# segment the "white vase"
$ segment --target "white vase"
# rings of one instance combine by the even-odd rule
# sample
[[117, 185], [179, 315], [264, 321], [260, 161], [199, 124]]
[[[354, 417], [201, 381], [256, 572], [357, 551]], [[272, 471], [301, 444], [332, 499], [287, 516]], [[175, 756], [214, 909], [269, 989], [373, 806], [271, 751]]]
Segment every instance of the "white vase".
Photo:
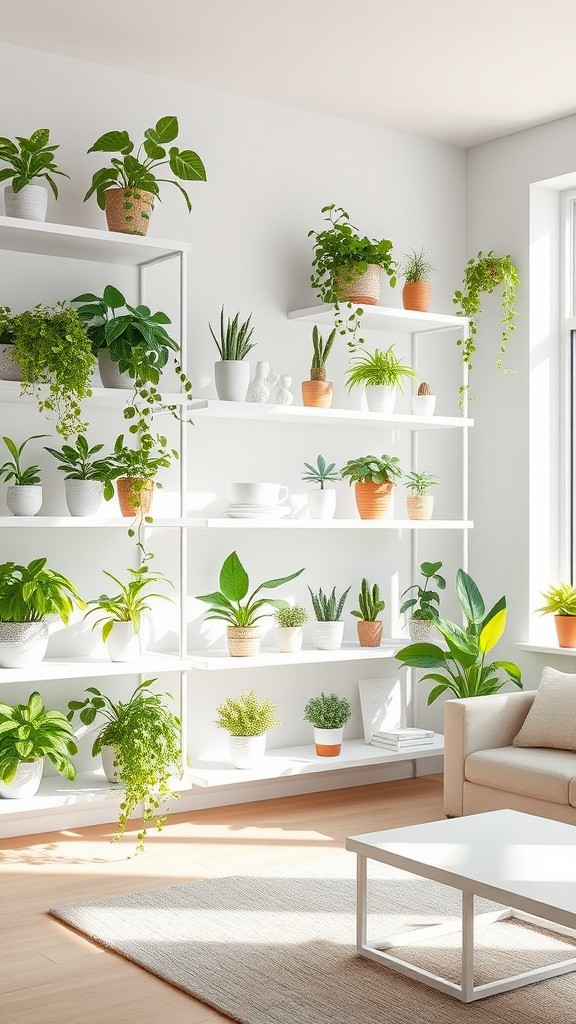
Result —
[[302, 649], [303, 641], [303, 632], [302, 627], [284, 627], [278, 626], [276, 631], [277, 633], [277, 640], [278, 650], [282, 653], [296, 653]]
[[118, 784], [120, 781], [114, 766], [114, 761], [116, 756], [116, 752], [114, 747], [110, 745], [103, 745], [101, 751], [101, 757], [103, 769], [108, 782], [112, 784]]
[[250, 381], [250, 364], [244, 360], [220, 360], [215, 363], [215, 383], [218, 399], [225, 401], [245, 402]]
[[83, 517], [96, 514], [99, 510], [102, 502], [104, 485], [100, 481], [70, 479], [65, 481], [66, 503], [71, 516]]
[[397, 390], [395, 386], [383, 386], [367, 385], [365, 389], [366, 399], [369, 411], [374, 412], [388, 414], [393, 413], [396, 399], [396, 392]]
[[6, 499], [7, 507], [14, 516], [35, 516], [41, 509], [43, 497], [42, 485], [10, 485], [7, 489]]
[[30, 762], [20, 762], [16, 770], [15, 776], [9, 783], [5, 783], [0, 778], [0, 797], [7, 799], [24, 799], [34, 797], [38, 791], [42, 777], [44, 764], [44, 757]]
[[48, 643], [48, 628], [45, 622], [0, 622], [0, 668], [16, 668], [33, 666], [40, 663], [44, 658]]
[[307, 493], [307, 501], [309, 514], [311, 519], [320, 520], [329, 520], [334, 518], [336, 509], [336, 493], [335, 489], [310, 489]]
[[343, 735], [343, 727], [331, 729], [325, 729], [314, 727], [314, 738], [317, 756], [333, 757], [340, 755]]
[[265, 756], [266, 739], [267, 733], [259, 735], [246, 737], [240, 736], [229, 736], [231, 760], [234, 766], [239, 769], [249, 769], [257, 767], [263, 760]]
[[320, 650], [336, 650], [341, 648], [343, 640], [344, 626], [344, 622], [341, 620], [337, 621], [330, 621], [314, 622], [313, 637], [316, 648]]
[[46, 220], [48, 197], [47, 189], [41, 185], [29, 184], [15, 194], [11, 186], [6, 186], [4, 191], [5, 211], [7, 216], [16, 218], [42, 222]]
[[12, 344], [0, 344], [0, 379], [5, 380], [9, 380], [22, 381], [22, 373], [20, 367], [13, 354], [14, 348]]
[[426, 416], [431, 416], [434, 414], [436, 403], [436, 395], [416, 395], [411, 397], [411, 409], [413, 415]]
[[128, 373], [120, 371], [117, 364], [112, 358], [108, 349], [101, 349], [98, 353], [98, 369], [103, 387], [107, 388], [128, 390], [134, 388], [134, 382]]
[[113, 662], [128, 662], [138, 660], [141, 656], [141, 642], [139, 633], [136, 633], [131, 622], [127, 622], [115, 621], [111, 631], [106, 640], [106, 643], [110, 657]]

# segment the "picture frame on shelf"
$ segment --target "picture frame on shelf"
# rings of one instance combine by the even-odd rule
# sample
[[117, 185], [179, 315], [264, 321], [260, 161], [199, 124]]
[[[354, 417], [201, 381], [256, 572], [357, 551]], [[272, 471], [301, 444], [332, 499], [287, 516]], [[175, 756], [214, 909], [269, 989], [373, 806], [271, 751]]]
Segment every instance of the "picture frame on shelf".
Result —
[[406, 694], [399, 675], [371, 679], [359, 679], [358, 683], [365, 743], [370, 744], [374, 732], [385, 729], [396, 729], [406, 726], [407, 719]]

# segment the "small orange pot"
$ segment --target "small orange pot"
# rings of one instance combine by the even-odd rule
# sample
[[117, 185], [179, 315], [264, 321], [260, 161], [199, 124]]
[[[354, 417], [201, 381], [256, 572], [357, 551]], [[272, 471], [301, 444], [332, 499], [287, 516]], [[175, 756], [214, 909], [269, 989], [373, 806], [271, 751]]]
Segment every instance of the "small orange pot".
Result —
[[149, 513], [152, 501], [154, 485], [154, 479], [136, 478], [118, 478], [117, 483], [117, 491], [121, 514], [125, 517], [145, 516]]
[[331, 408], [333, 393], [333, 382], [325, 381], [306, 380], [301, 382], [303, 403], [305, 407]]
[[559, 648], [576, 648], [576, 616], [561, 615], [554, 616], [558, 640]]
[[363, 647], [372, 648], [379, 647], [381, 643], [383, 627], [381, 621], [371, 621], [359, 620], [357, 623], [357, 631], [360, 644]]
[[105, 212], [108, 230], [118, 232], [145, 236], [148, 230], [149, 220], [154, 204], [154, 197], [153, 193], [137, 188], [110, 188], [104, 192]]
[[404, 309], [416, 311], [428, 312], [431, 300], [431, 292], [430, 283], [423, 281], [406, 282], [403, 288], [402, 295]]
[[355, 482], [355, 498], [360, 518], [364, 520], [385, 518], [389, 517], [392, 509], [394, 482], [383, 483], [363, 482]]

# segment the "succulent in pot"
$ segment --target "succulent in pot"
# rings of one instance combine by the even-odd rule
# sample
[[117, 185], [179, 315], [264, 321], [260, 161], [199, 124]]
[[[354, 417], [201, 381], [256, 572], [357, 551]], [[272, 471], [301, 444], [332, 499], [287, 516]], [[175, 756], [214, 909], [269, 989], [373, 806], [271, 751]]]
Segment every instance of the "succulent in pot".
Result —
[[44, 761], [46, 756], [57, 771], [70, 781], [74, 780], [76, 773], [71, 757], [78, 752], [72, 728], [66, 717], [58, 711], [45, 709], [40, 693], [34, 691], [25, 704], [11, 705], [0, 701], [0, 798], [23, 799], [31, 797], [37, 793], [43, 773]]
[[99, 728], [92, 747], [92, 756], [101, 755], [108, 781], [112, 783], [119, 783], [124, 787], [115, 840], [122, 839], [129, 821], [139, 807], [143, 805], [143, 826], [137, 834], [137, 851], [143, 851], [149, 823], [153, 821], [160, 832], [167, 816], [169, 801], [178, 796], [173, 790], [173, 779], [181, 776], [180, 756], [181, 738], [180, 720], [168, 707], [164, 698], [174, 699], [170, 693], [161, 694], [148, 690], [157, 679], [147, 679], [140, 683], [126, 702], [115, 701], [92, 686], [86, 688], [87, 697], [83, 701], [71, 700], [68, 704], [68, 720], [72, 721], [77, 714], [83, 725], [91, 726], [98, 717], [104, 718], [104, 725]]
[[546, 603], [538, 610], [541, 614], [554, 615], [559, 648], [576, 648], [576, 587], [569, 584], [561, 583], [557, 586], [550, 586], [547, 591], [541, 593]]
[[255, 767], [264, 759], [267, 733], [281, 724], [277, 714], [278, 707], [268, 698], [260, 699], [254, 690], [247, 692], [243, 690], [237, 697], [228, 697], [222, 704], [217, 706], [215, 724], [229, 733], [230, 752], [232, 762], [237, 769], [250, 769]]
[[301, 650], [303, 642], [303, 627], [309, 618], [306, 609], [298, 605], [288, 605], [276, 611], [276, 631], [278, 648], [281, 653], [294, 653]]
[[11, 513], [16, 516], [34, 516], [41, 510], [43, 495], [40, 479], [40, 468], [36, 465], [32, 465], [25, 468], [21, 466], [21, 458], [26, 445], [31, 441], [43, 438], [49, 435], [32, 435], [19, 445], [13, 440], [7, 436], [3, 437], [4, 444], [12, 458], [0, 466], [0, 479], [8, 483], [6, 502]]
[[142, 653], [140, 634], [143, 614], [150, 610], [150, 601], [156, 599], [170, 601], [171, 597], [152, 589], [160, 584], [172, 586], [171, 582], [161, 572], [152, 572], [145, 563], [137, 569], [128, 569], [129, 580], [125, 582], [106, 570], [101, 571], [118, 586], [118, 593], [113, 595], [103, 594], [87, 603], [91, 606], [86, 613], [85, 619], [94, 614], [100, 615], [91, 628], [101, 627], [102, 640], [106, 644], [112, 661], [121, 662], [137, 660]]
[[47, 212], [48, 192], [44, 185], [34, 183], [43, 180], [47, 181], [56, 200], [58, 199], [58, 188], [53, 176], [70, 177], [56, 165], [54, 155], [59, 146], [50, 144], [50, 131], [44, 127], [33, 132], [30, 138], [16, 137], [16, 141], [0, 136], [0, 164], [7, 165], [0, 172], [0, 181], [10, 181], [4, 192], [6, 216], [36, 221], [45, 221]]
[[337, 482], [341, 477], [335, 467], [335, 463], [327, 463], [323, 455], [317, 455], [316, 465], [304, 463], [306, 471], [301, 477], [303, 481], [313, 484], [318, 484], [319, 488], [309, 489], [307, 493], [308, 510], [311, 518], [323, 520], [333, 519], [336, 511], [336, 490], [324, 486], [329, 482]]
[[348, 478], [350, 484], [354, 483], [356, 502], [361, 519], [376, 519], [389, 517], [392, 511], [393, 491], [396, 481], [403, 475], [398, 458], [384, 454], [379, 457], [370, 455], [349, 460], [341, 471], [342, 478]]
[[352, 714], [351, 706], [347, 698], [341, 697], [334, 693], [328, 695], [322, 692], [319, 696], [310, 698], [304, 707], [304, 720], [309, 722], [314, 728], [315, 749], [317, 756], [330, 757], [340, 756], [344, 727], [350, 719]]
[[[191, 150], [181, 150], [173, 144], [180, 130], [176, 116], [166, 116], [159, 119], [155, 126], [145, 131], [143, 140], [134, 156], [135, 145], [126, 131], [110, 131], [98, 138], [88, 151], [119, 154], [110, 160], [110, 165], [94, 172], [91, 185], [84, 198], [85, 203], [95, 192], [99, 208], [105, 211], [109, 230], [146, 236], [155, 198], [159, 196], [161, 183], [172, 183], [183, 194], [189, 213], [192, 207], [187, 192], [179, 181], [206, 181], [206, 172], [200, 156]], [[174, 178], [158, 177], [167, 165]]]
[[98, 512], [103, 498], [110, 500], [113, 496], [114, 490], [111, 478], [113, 474], [113, 467], [109, 457], [97, 459], [93, 457], [105, 448], [103, 444], [98, 444], [91, 447], [84, 435], [78, 435], [75, 445], [63, 445], [60, 450], [45, 446], [45, 450], [58, 461], [58, 470], [65, 474], [65, 491], [67, 507], [72, 516], [89, 516]]
[[329, 594], [324, 592], [321, 587], [316, 593], [308, 586], [316, 621], [313, 632], [313, 636], [316, 647], [321, 650], [336, 650], [341, 648], [343, 640], [344, 628], [344, 622], [341, 617], [346, 599], [350, 590], [350, 586], [338, 597], [335, 586]]
[[413, 641], [426, 641], [431, 639], [434, 633], [434, 627], [439, 617], [439, 609], [440, 597], [437, 591], [430, 589], [433, 582], [441, 592], [446, 589], [446, 579], [439, 574], [443, 565], [442, 561], [433, 562], [423, 561], [419, 567], [424, 581], [424, 585], [416, 583], [406, 588], [401, 597], [406, 597], [400, 608], [400, 614], [411, 613], [408, 622], [409, 634]]
[[417, 394], [411, 397], [411, 410], [414, 415], [425, 416], [431, 416], [435, 413], [436, 399], [436, 395], [433, 394], [431, 386], [428, 382], [422, 381], [418, 388]]
[[394, 410], [397, 390], [403, 391], [403, 382], [416, 376], [416, 370], [400, 361], [394, 351], [394, 344], [384, 351], [377, 348], [373, 354], [363, 352], [351, 358], [347, 372], [347, 385], [349, 391], [364, 384], [367, 404], [370, 411], [391, 414]]
[[405, 309], [416, 311], [427, 312], [430, 306], [431, 296], [430, 279], [435, 270], [434, 266], [430, 262], [424, 249], [418, 251], [412, 249], [405, 255], [400, 272], [405, 281], [402, 293], [403, 305]]
[[303, 403], [305, 407], [330, 408], [332, 404], [333, 394], [333, 383], [326, 380], [326, 363], [333, 346], [336, 334], [336, 328], [333, 329], [325, 341], [317, 326], [314, 326], [312, 334], [313, 355], [310, 373], [310, 379], [301, 383]]
[[408, 519], [413, 520], [430, 520], [433, 514], [434, 506], [434, 497], [428, 493], [431, 487], [437, 485], [439, 481], [435, 475], [425, 472], [412, 471], [404, 476], [405, 487], [411, 492], [407, 499]]
[[215, 385], [219, 400], [242, 402], [246, 400], [250, 379], [250, 365], [246, 358], [255, 345], [251, 340], [254, 329], [251, 325], [252, 314], [244, 321], [240, 321], [240, 314], [236, 313], [232, 319], [224, 317], [224, 306], [222, 306], [220, 317], [220, 333], [218, 339], [210, 323], [209, 329], [221, 359], [215, 362]]
[[382, 623], [377, 617], [385, 608], [385, 601], [381, 599], [379, 585], [375, 584], [371, 587], [366, 578], [362, 578], [361, 587], [358, 597], [359, 609], [352, 611], [352, 615], [358, 619], [357, 627], [359, 642], [362, 647], [379, 647], [382, 639]]
[[67, 625], [74, 607], [84, 610], [86, 606], [75, 586], [65, 575], [46, 567], [47, 558], [40, 558], [32, 561], [26, 566], [10, 562], [0, 563], [0, 668], [16, 668], [39, 664], [45, 655], [48, 642], [47, 616], [56, 615]]
[[258, 655], [262, 633], [258, 623], [270, 613], [266, 608], [277, 610], [286, 606], [287, 601], [265, 597], [258, 597], [262, 590], [268, 590], [277, 588], [301, 575], [303, 568], [288, 576], [267, 581], [261, 584], [248, 596], [250, 584], [248, 575], [235, 550], [225, 559], [220, 572], [219, 582], [220, 590], [206, 595], [198, 595], [197, 599], [210, 605], [209, 613], [206, 617], [206, 621], [214, 620], [227, 623], [227, 642], [229, 654], [233, 657], [240, 657]]

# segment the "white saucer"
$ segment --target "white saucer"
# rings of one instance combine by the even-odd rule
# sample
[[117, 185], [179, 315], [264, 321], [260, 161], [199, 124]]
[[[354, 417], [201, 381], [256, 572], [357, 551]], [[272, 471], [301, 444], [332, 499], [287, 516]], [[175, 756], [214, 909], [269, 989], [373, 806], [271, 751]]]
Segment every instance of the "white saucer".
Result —
[[282, 518], [290, 514], [291, 509], [286, 507], [276, 506], [267, 510], [260, 509], [257, 511], [236, 511], [235, 507], [229, 509], [224, 512], [225, 517], [244, 519], [272, 519]]

